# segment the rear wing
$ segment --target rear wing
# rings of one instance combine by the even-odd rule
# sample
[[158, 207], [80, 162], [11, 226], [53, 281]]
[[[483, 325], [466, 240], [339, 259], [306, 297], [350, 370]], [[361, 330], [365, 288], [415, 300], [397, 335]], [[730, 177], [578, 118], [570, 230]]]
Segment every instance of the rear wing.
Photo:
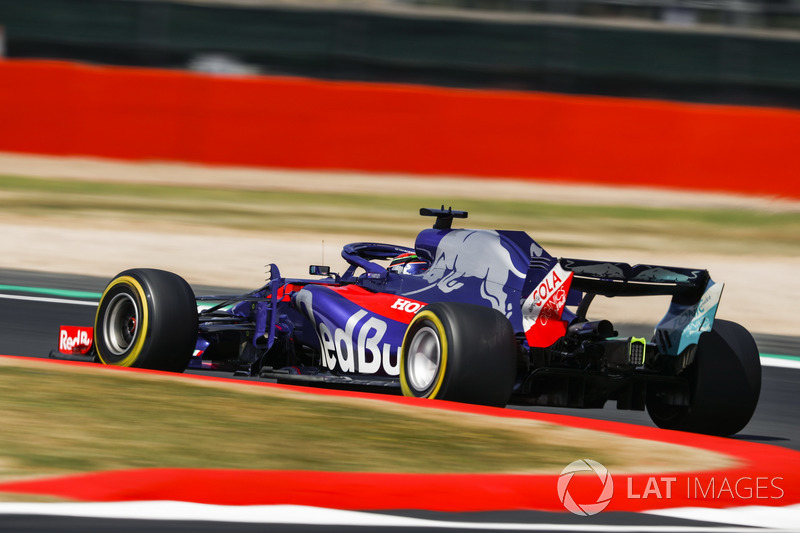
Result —
[[611, 297], [618, 296], [634, 296], [665, 295], [682, 296], [691, 300], [701, 297], [711, 277], [707, 270], [650, 265], [630, 265], [626, 263], [606, 262], [566, 258], [562, 258], [558, 261], [564, 269], [573, 273], [572, 289], [586, 293]]
[[666, 313], [656, 326], [653, 339], [662, 353], [675, 356], [683, 354], [685, 350], [698, 342], [702, 333], [711, 331], [724, 284], [713, 282], [707, 270], [649, 265], [640, 265], [562, 258], [558, 264], [573, 275], [571, 289], [585, 294], [576, 313], [579, 318], [584, 318], [595, 294], [609, 297], [630, 296], [671, 295], [672, 300]]

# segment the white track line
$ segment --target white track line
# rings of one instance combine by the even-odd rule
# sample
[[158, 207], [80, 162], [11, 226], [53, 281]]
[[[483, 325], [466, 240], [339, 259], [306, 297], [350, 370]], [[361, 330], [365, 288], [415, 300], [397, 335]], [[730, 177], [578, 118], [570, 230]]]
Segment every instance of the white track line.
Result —
[[[578, 524], [526, 523], [481, 523], [424, 519], [373, 513], [289, 505], [263, 506], [226, 506], [167, 501], [94, 503], [0, 503], [0, 515], [26, 515], [116, 519], [166, 520], [325, 526], [414, 527], [469, 530], [563, 531], [575, 531], [591, 533], [622, 532], [668, 533], [750, 533], [766, 531], [781, 532], [795, 530], [798, 522], [797, 508], [783, 514], [785, 521], [772, 520], [770, 527], [762, 529], [732, 526], [668, 526]], [[698, 514], [699, 519], [707, 519]]]
[[98, 301], [90, 301], [69, 299], [55, 298], [42, 297], [24, 296], [18, 295], [0, 294], [0, 299], [4, 299], [28, 301], [48, 303], [71, 304], [75, 305], [94, 306], [98, 305]]
[[761, 365], [764, 366], [783, 368], [800, 369], [800, 359], [788, 359], [777, 357], [767, 357], [763, 356], [759, 359], [761, 360]]
[[645, 512], [647, 514], [693, 520], [702, 520], [717, 523], [735, 524], [739, 526], [748, 526], [769, 528], [788, 529], [796, 531], [800, 528], [800, 503], [783, 507], [749, 506], [715, 509], [709, 508], [698, 508], [694, 507], [665, 509]]

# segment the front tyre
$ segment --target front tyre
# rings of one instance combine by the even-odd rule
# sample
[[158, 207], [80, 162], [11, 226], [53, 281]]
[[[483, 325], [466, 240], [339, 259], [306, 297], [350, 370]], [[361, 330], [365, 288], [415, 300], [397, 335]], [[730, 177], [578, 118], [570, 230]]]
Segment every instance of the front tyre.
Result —
[[96, 353], [101, 362], [108, 365], [131, 367], [177, 372], [183, 372], [192, 356], [198, 334], [198, 319], [196, 303], [192, 289], [185, 280], [173, 273], [154, 269], [131, 269], [118, 274], [107, 286], [100, 300], [94, 325]]
[[510, 397], [516, 376], [516, 341], [512, 326], [506, 317], [494, 309], [465, 303], [439, 302], [427, 306], [416, 315], [408, 327], [403, 341], [400, 363], [400, 378], [402, 391], [405, 396], [410, 396], [502, 407], [506, 405]]
[[648, 391], [647, 410], [655, 424], [661, 428], [724, 436], [735, 434], [742, 430], [750, 420], [755, 410], [761, 391], [761, 365], [757, 345], [748, 331], [739, 324], [723, 320], [715, 320], [711, 331], [700, 335], [694, 362], [684, 371], [689, 387], [689, 406], [680, 406], [670, 403], [670, 391], [656, 388]]

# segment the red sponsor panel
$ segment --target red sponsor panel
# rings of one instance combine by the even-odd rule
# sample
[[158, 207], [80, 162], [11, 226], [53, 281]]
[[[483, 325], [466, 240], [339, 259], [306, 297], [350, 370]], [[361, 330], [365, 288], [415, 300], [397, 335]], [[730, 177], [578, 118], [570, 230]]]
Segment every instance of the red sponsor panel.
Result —
[[60, 328], [59, 339], [59, 352], [66, 354], [86, 354], [91, 350], [93, 342], [93, 327], [71, 326], [66, 326], [62, 325]]
[[333, 291], [343, 296], [352, 302], [371, 312], [383, 317], [403, 323], [408, 324], [417, 312], [428, 304], [405, 297], [383, 293], [375, 293], [355, 285], [347, 285], [345, 286], [332, 288]]
[[523, 325], [528, 342], [531, 347], [548, 347], [566, 334], [567, 328], [567, 323], [561, 319], [572, 280], [573, 273], [563, 269], [560, 265], [556, 265], [533, 290], [523, 304]]

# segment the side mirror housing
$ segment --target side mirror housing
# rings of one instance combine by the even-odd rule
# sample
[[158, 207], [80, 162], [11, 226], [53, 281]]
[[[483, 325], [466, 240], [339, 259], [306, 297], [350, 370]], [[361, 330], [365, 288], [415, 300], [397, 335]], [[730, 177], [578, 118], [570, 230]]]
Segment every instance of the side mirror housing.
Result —
[[310, 265], [309, 268], [309, 274], [319, 276], [330, 276], [330, 266], [314, 265]]

